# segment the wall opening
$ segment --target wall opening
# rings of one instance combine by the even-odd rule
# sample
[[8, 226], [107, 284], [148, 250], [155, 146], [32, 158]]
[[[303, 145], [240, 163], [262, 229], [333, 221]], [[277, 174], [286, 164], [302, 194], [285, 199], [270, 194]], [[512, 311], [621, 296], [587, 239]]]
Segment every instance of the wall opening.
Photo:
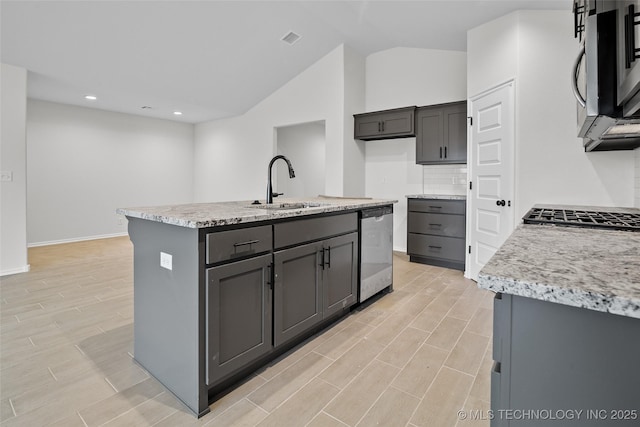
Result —
[[273, 172], [274, 192], [284, 193], [283, 197], [290, 198], [315, 197], [325, 193], [326, 138], [325, 121], [318, 121], [275, 128], [276, 140], [276, 153], [286, 156], [291, 162], [297, 176], [293, 179], [289, 179], [287, 166], [279, 162], [275, 167], [277, 172]]

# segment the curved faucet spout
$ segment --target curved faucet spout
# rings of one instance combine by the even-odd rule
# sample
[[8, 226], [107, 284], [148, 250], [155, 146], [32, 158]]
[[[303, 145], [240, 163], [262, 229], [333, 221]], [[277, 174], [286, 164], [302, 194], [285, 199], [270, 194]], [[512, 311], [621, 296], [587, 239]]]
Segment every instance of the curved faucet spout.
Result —
[[270, 162], [268, 168], [268, 180], [267, 187], [266, 204], [273, 204], [273, 197], [276, 197], [280, 194], [276, 193], [274, 194], [272, 190], [272, 168], [274, 163], [279, 159], [283, 159], [287, 163], [289, 175], [290, 179], [295, 177], [295, 173], [293, 169], [292, 165], [288, 158], [283, 155], [278, 155], [273, 157]]

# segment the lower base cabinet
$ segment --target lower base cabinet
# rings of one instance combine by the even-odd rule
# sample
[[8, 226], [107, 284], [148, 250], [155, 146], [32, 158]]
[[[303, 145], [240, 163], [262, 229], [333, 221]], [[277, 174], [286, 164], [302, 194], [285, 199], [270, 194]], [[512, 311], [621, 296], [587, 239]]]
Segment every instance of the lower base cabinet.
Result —
[[466, 200], [417, 199], [408, 198], [407, 252], [412, 262], [417, 262], [465, 271], [465, 244]]
[[357, 273], [358, 233], [351, 233], [323, 241], [302, 245], [276, 252], [274, 256], [274, 346], [280, 346], [306, 331], [314, 325], [349, 307], [355, 303], [357, 298]]
[[206, 318], [207, 384], [210, 385], [233, 373], [272, 350], [272, 326], [271, 254], [207, 269], [207, 311]]
[[491, 407], [493, 415], [490, 425], [496, 427], [543, 426], [548, 427], [637, 427], [640, 423], [640, 319], [524, 297], [498, 293], [494, 300], [493, 344], [492, 353], [494, 362], [491, 371]]
[[274, 345], [279, 346], [294, 338], [322, 320], [322, 314], [320, 302], [321, 279], [320, 258], [322, 243], [312, 243], [277, 252], [274, 255]]

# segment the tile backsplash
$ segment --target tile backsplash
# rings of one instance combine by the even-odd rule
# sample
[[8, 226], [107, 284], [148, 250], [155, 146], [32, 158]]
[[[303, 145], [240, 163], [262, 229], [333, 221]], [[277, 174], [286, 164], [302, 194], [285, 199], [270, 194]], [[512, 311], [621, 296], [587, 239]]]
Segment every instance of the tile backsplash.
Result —
[[423, 194], [441, 194], [466, 195], [467, 191], [467, 165], [428, 165], [423, 167]]

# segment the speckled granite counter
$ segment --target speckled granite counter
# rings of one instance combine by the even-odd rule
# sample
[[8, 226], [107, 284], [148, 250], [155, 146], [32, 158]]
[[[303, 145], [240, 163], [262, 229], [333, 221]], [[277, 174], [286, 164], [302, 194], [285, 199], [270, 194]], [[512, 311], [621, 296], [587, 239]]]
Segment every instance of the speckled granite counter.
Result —
[[466, 200], [466, 195], [456, 195], [436, 194], [416, 194], [412, 195], [406, 195], [405, 197], [408, 199], [430, 199], [451, 200]]
[[520, 225], [480, 272], [478, 280], [479, 287], [488, 290], [636, 318], [640, 318], [640, 232], [633, 232], [532, 225]]
[[319, 198], [291, 199], [278, 199], [274, 201], [274, 205], [300, 203], [309, 203], [310, 207], [291, 209], [269, 209], [261, 205], [251, 205], [252, 201], [240, 201], [188, 204], [163, 206], [120, 208], [115, 212], [126, 216], [191, 228], [202, 228], [294, 217], [334, 212], [354, 210], [389, 205], [397, 202], [397, 200], [383, 199], [317, 197]]

